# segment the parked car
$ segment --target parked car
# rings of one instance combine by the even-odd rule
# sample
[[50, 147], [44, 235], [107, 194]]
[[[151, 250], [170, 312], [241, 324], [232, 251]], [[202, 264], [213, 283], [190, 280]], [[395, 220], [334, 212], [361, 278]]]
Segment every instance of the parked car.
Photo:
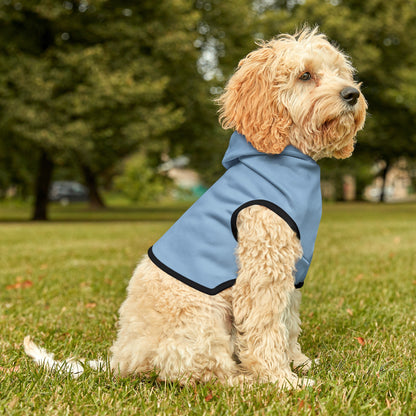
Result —
[[89, 197], [89, 193], [87, 188], [83, 185], [77, 182], [73, 181], [56, 181], [52, 183], [49, 193], [49, 201], [59, 202], [65, 206], [71, 202], [78, 202], [87, 201]]

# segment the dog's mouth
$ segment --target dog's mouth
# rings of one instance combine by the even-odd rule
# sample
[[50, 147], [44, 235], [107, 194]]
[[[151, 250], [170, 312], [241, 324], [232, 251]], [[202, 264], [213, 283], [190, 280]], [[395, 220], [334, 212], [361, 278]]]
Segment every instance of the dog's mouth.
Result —
[[333, 124], [334, 124], [336, 119], [335, 118], [331, 118], [331, 119], [326, 120], [322, 125], [320, 130], [324, 132], [325, 131], [329, 130]]
[[330, 117], [323, 122], [321, 126], [320, 131], [324, 133], [330, 131], [328, 130], [335, 131], [340, 130], [344, 132], [344, 134], [348, 131], [357, 131], [360, 127], [361, 122], [359, 117], [357, 116], [355, 111], [348, 110], [350, 111], [343, 111], [340, 115]]
[[320, 130], [321, 134], [321, 138], [325, 144], [325, 152], [334, 157], [340, 159], [348, 158], [353, 153], [355, 142], [355, 136], [358, 128], [353, 113], [349, 112], [340, 116], [328, 119], [322, 125]]
[[346, 124], [341, 121], [341, 117], [335, 117], [327, 120], [321, 125], [320, 132], [325, 135], [325, 133], [334, 132], [334, 130], [338, 130], [340, 125], [344, 125]]
[[[328, 114], [326, 120], [322, 124], [320, 129], [322, 132], [330, 130], [335, 131], [333, 129], [337, 130], [338, 128], [344, 131], [347, 130], [354, 131], [356, 132], [362, 128], [365, 120], [366, 105], [363, 106], [359, 99], [356, 105], [352, 106], [348, 105], [342, 106], [342, 108], [338, 108], [338, 113], [333, 112]], [[333, 111], [336, 111], [335, 106]]]

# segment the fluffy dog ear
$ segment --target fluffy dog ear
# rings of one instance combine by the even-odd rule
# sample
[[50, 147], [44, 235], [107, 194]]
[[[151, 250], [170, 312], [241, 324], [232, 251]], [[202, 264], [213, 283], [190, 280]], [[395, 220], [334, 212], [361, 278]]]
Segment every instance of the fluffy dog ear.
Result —
[[277, 154], [282, 152], [289, 143], [288, 136], [289, 129], [292, 122], [287, 110], [281, 103], [277, 81], [279, 69], [276, 64], [276, 51], [268, 45], [264, 45], [259, 49], [250, 53], [247, 57], [240, 61], [238, 69], [230, 79], [223, 94], [218, 100], [220, 107], [220, 121], [223, 128], [232, 128], [243, 134], [252, 145], [261, 152]]

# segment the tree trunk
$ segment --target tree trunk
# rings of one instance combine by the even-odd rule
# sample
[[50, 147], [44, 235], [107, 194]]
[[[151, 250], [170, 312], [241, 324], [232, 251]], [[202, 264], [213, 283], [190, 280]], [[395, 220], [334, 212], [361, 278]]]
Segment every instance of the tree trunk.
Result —
[[382, 187], [381, 189], [379, 202], [386, 202], [386, 181], [388, 172], [390, 168], [390, 162], [391, 161], [387, 160], [385, 162], [385, 167], [383, 168], [382, 175]]
[[43, 221], [47, 220], [48, 195], [52, 179], [52, 175], [54, 166], [53, 162], [45, 150], [42, 150], [40, 155], [38, 168], [36, 180], [35, 185], [35, 200], [33, 213], [32, 220]]
[[100, 209], [105, 208], [105, 204], [99, 192], [98, 187], [96, 176], [94, 172], [85, 164], [81, 164], [81, 168], [84, 176], [85, 183], [89, 191], [89, 203], [92, 208], [96, 209]]

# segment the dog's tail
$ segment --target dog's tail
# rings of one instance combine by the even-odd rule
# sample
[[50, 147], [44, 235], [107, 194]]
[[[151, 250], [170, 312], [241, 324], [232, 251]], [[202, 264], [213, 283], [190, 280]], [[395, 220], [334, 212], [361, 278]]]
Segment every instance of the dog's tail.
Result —
[[96, 360], [86, 361], [81, 359], [77, 360], [73, 358], [67, 359], [63, 361], [58, 361], [54, 359], [54, 354], [48, 352], [44, 349], [36, 345], [32, 340], [31, 336], [25, 336], [23, 343], [25, 353], [33, 359], [36, 364], [44, 367], [52, 371], [60, 373], [69, 373], [72, 377], [77, 378], [83, 373], [86, 366], [99, 371], [105, 371], [107, 367], [106, 362], [102, 360]]

